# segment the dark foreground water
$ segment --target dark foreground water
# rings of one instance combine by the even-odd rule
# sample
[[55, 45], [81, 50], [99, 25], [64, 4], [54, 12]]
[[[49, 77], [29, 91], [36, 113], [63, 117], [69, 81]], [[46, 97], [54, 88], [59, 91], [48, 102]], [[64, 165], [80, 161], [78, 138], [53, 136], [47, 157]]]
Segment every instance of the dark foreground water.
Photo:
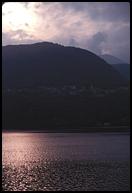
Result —
[[45, 191], [57, 191], [61, 190], [82, 191], [99, 191], [103, 190], [110, 191], [126, 191], [130, 190], [130, 161], [129, 163], [130, 156], [129, 152], [130, 148], [129, 134], [123, 133], [53, 133], [2, 133], [2, 163], [3, 167], [2, 172], [2, 185], [3, 191], [28, 191], [32, 190], [36, 191], [40, 190]]

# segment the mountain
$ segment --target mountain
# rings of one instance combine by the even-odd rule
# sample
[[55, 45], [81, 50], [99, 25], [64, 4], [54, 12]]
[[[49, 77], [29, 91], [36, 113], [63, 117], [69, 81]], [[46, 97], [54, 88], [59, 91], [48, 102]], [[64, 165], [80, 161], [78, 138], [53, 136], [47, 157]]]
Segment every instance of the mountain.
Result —
[[46, 42], [31, 44], [23, 45], [11, 45], [2, 47], [2, 71], [3, 77], [2, 75], [3, 88], [15, 88], [36, 87], [46, 85], [52, 85], [56, 86], [61, 85], [94, 85], [95, 87], [108, 88], [117, 87], [125, 85], [126, 83], [122, 76], [110, 65], [102, 59], [96, 55], [89, 51], [83, 49], [71, 47], [65, 47], [57, 44]]
[[105, 55], [101, 55], [99, 56], [107, 62], [107, 63], [112, 64], [116, 64], [125, 63], [125, 62], [114, 56], [107, 54], [103, 54]]
[[120, 63], [122, 64], [116, 64], [112, 66], [119, 71], [121, 75], [122, 75], [128, 80], [130, 80], [130, 64], [124, 63]]
[[128, 80], [130, 80], [130, 64], [126, 63], [118, 58], [114, 56], [105, 54], [106, 55], [101, 55], [100, 57], [105, 60], [105, 61], [113, 66], [122, 76]]
[[100, 125], [99, 132], [101, 127], [103, 129], [104, 123], [111, 126], [114, 125], [129, 125], [129, 110], [130, 106], [129, 99], [129, 87], [121, 87], [127, 84], [127, 83], [120, 74], [112, 66], [96, 55], [86, 50], [72, 47], [66, 47], [56, 44], [46, 42], [29, 45], [11, 45], [2, 47], [2, 82], [3, 86], [2, 99], [2, 126], [3, 130], [28, 131], [36, 131], [40, 130], [55, 131], [59, 128], [61, 133], [65, 130], [70, 131], [79, 128], [80, 130], [84, 128], [88, 131], [94, 131], [93, 127]]

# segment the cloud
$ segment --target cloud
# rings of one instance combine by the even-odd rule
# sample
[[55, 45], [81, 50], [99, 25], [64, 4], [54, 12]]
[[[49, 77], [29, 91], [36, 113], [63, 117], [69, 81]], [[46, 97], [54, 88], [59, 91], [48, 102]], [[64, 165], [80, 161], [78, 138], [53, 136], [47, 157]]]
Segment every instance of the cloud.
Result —
[[103, 46], [107, 39], [107, 35], [103, 32], [98, 32], [94, 35], [93, 36], [88, 42], [88, 45], [87, 45], [90, 50], [99, 55], [103, 53], [102, 52]]
[[[36, 42], [36, 40], [35, 40], [33, 35], [29, 35], [29, 34], [22, 30], [16, 30], [12, 31], [14, 30], [11, 31], [6, 33], [2, 33], [2, 43], [3, 45], [16, 44], [28, 43], [32, 43]], [[39, 38], [37, 41], [40, 41]]]
[[60, 3], [62, 4], [64, 9], [71, 9], [77, 12], [86, 12], [86, 14], [94, 20], [109, 21], [114, 21], [112, 22], [119, 20], [127, 21], [130, 20], [130, 6], [129, 2], [64, 2]]
[[72, 45], [74, 47], [78, 47], [79, 46], [77, 41], [73, 38], [72, 37], [69, 41], [69, 45]]
[[[2, 39], [3, 44], [27, 43], [41, 41], [50, 41], [62, 44], [67, 45], [83, 48], [93, 51], [97, 54], [106, 53], [113, 54], [114, 56], [123, 57], [128, 61], [130, 57], [130, 18], [130, 7], [129, 3], [125, 2], [24, 2], [20, 3], [27, 10], [25, 13], [29, 12], [31, 17], [32, 14], [32, 18], [29, 17], [29, 22], [25, 21], [23, 25], [19, 25], [18, 29], [12, 29], [10, 24], [6, 20], [6, 23], [2, 25], [3, 34]], [[2, 18], [5, 18], [4, 7], [2, 13]], [[16, 22], [10, 21], [14, 24]]]

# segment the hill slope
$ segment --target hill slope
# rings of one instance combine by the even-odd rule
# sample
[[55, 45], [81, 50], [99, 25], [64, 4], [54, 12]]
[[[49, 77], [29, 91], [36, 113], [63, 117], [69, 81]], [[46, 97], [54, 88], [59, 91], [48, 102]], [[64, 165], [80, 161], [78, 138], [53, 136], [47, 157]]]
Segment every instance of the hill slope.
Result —
[[106, 55], [101, 55], [100, 57], [105, 60], [105, 61], [113, 66], [122, 76], [128, 80], [130, 80], [130, 64], [124, 62], [118, 58], [114, 57], [115, 56], [104, 54]]
[[93, 131], [92, 125], [94, 127], [100, 125], [101, 128], [106, 123], [112, 125], [129, 125], [129, 88], [118, 88], [126, 83], [122, 77], [114, 68], [99, 57], [89, 51], [77, 48], [60, 46], [60, 45], [45, 42], [31, 45], [6, 46], [2, 48], [2, 55], [3, 59], [2, 63], [3, 69], [2, 67], [3, 72], [2, 76], [3, 80], [2, 107], [2, 126], [3, 130], [22, 130], [20, 131], [29, 130], [34, 131], [42, 130], [55, 131], [59, 128], [61, 133], [65, 129], [70, 132], [70, 129], [78, 129], [86, 128], [87, 131]]
[[3, 88], [14, 88], [35, 87], [45, 85], [64, 85], [71, 84], [82, 85], [86, 84], [88, 85], [92, 84], [98, 87], [105, 87], [107, 88], [112, 87], [116, 87], [121, 86], [125, 84], [125, 82], [122, 77], [114, 68], [99, 57], [89, 51], [78, 48], [70, 47], [66, 47], [56, 44], [45, 42], [41, 43], [38, 43], [30, 45], [14, 45], [6, 46], [2, 47], [2, 56], [3, 62], [2, 60], [3, 80]]
[[125, 63], [125, 62], [114, 56], [107, 54], [103, 54], [105, 55], [101, 55], [99, 56], [107, 62], [107, 63], [112, 64], [116, 64]]
[[122, 63], [124, 64], [120, 63], [122, 64], [116, 64], [112, 66], [119, 71], [121, 75], [123, 75], [126, 79], [130, 80], [130, 64], [124, 63], [126, 64]]

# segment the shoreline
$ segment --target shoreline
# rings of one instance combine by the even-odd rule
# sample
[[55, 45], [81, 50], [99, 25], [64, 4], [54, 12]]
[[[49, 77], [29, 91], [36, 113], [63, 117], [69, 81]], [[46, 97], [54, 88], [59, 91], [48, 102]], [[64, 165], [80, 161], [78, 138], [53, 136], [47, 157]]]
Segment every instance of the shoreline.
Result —
[[83, 127], [68, 129], [70, 127], [60, 127], [62, 128], [58, 127], [59, 128], [54, 127], [54, 129], [50, 127], [49, 128], [41, 129], [31, 129], [27, 130], [23, 129], [16, 130], [18, 129], [5, 129], [7, 130], [3, 129], [2, 132], [3, 133], [11, 133], [18, 132], [23, 133], [21, 132], [26, 133], [106, 133], [117, 132], [121, 133], [122, 132], [126, 133], [130, 133], [130, 126], [107, 126], [103, 127], [105, 126], [96, 127], [90, 126], [92, 127]]

